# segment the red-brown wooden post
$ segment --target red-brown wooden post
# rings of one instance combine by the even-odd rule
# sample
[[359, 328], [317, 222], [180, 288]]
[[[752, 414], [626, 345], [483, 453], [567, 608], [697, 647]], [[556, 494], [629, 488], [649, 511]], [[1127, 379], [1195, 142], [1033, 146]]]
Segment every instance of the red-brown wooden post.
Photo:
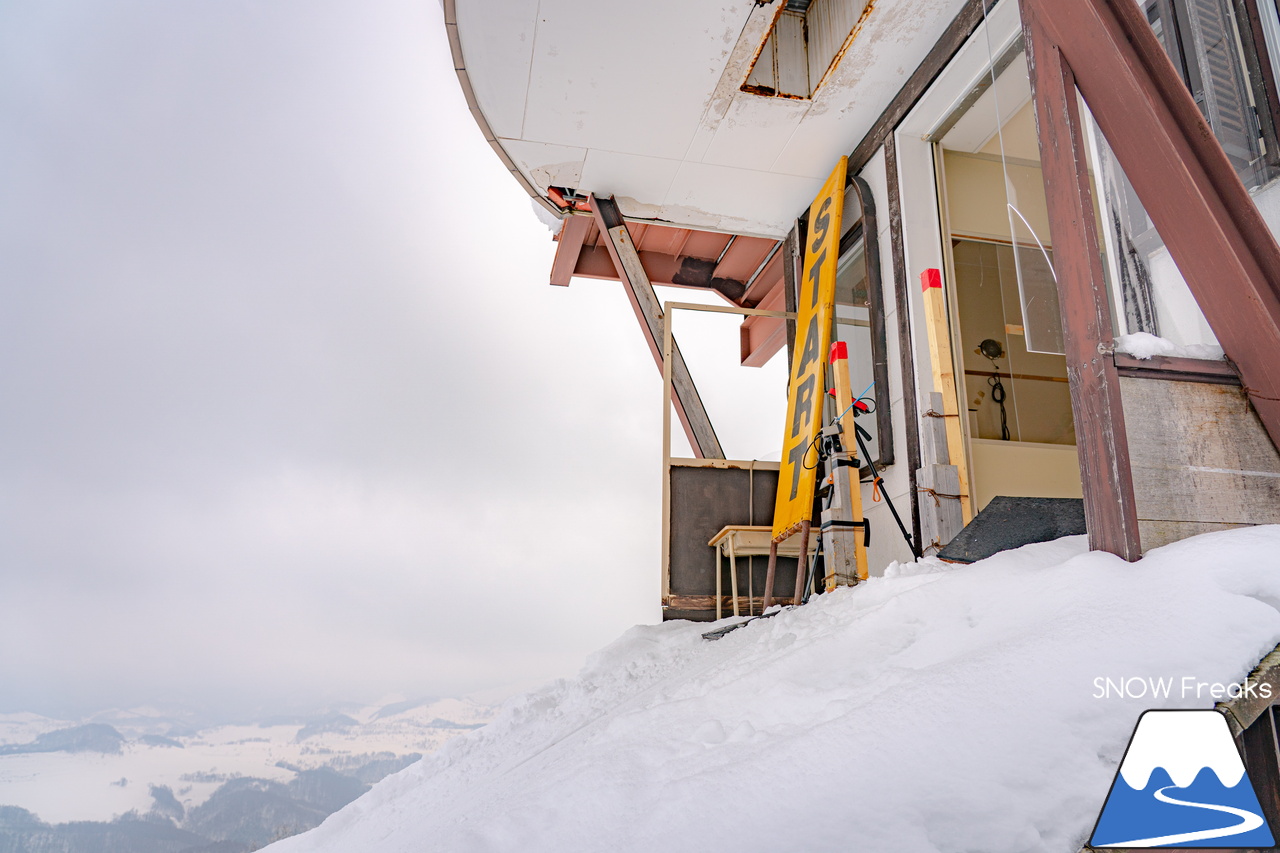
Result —
[[1075, 82], [1228, 357], [1235, 363], [1249, 398], [1274, 443], [1280, 446], [1280, 247], [1136, 3], [1129, 0], [1020, 0], [1024, 23], [1031, 17], [1038, 44], [1027, 56], [1036, 63], [1060, 55], [1073, 72]]
[[1058, 291], [1090, 549], [1108, 551], [1131, 561], [1141, 556], [1141, 551], [1119, 381], [1112, 355], [1114, 345], [1108, 294], [1102, 266], [1074, 76], [1057, 45], [1046, 36], [1031, 0], [1020, 1], [1033, 92]]
[[811, 527], [811, 522], [807, 520], [801, 522], [800, 541], [800, 554], [797, 564], [797, 572], [793, 602], [797, 606], [802, 603], [806, 585], [809, 562], [808, 557], [808, 549]]
[[770, 607], [772, 603], [774, 582], [776, 573], [777, 560], [778, 554], [778, 541], [771, 541], [768, 562], [763, 600], [762, 605], [762, 613]]

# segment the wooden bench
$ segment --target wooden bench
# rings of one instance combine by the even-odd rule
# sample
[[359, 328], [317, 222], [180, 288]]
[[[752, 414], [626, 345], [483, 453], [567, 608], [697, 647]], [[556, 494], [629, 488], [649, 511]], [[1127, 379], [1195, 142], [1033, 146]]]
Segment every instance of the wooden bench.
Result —
[[[740, 557], [765, 556], [769, 555], [773, 529], [769, 526], [726, 525], [709, 541], [708, 545], [716, 549], [716, 620], [722, 619], [722, 561], [725, 556], [729, 558], [730, 570], [731, 594], [734, 616], [740, 616], [737, 566], [736, 559]], [[793, 536], [778, 545], [778, 556], [800, 558], [800, 537]], [[749, 612], [754, 613], [754, 601], [753, 578], [748, 578]], [[809, 552], [811, 556], [816, 550], [817, 536], [811, 538]], [[801, 561], [797, 571], [806, 571], [805, 562]]]

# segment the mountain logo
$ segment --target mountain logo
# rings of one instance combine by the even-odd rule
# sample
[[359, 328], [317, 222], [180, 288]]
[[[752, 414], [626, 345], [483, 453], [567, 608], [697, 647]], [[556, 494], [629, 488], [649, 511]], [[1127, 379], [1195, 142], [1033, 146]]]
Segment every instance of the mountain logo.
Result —
[[1224, 716], [1214, 710], [1149, 710], [1140, 717], [1093, 832], [1089, 845], [1096, 848], [1273, 847], [1275, 842]]

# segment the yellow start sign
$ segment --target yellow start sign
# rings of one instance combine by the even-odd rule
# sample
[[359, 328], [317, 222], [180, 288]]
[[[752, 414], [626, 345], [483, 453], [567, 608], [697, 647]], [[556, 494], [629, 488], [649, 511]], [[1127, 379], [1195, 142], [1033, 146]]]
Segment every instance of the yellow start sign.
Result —
[[824, 368], [831, 335], [837, 264], [848, 158], [842, 157], [811, 206], [809, 216], [809, 231], [797, 305], [797, 331], [794, 362], [789, 381], [789, 394], [781, 465], [772, 532], [774, 541], [781, 541], [811, 517], [816, 483], [817, 452], [814, 444], [822, 425], [825, 394]]

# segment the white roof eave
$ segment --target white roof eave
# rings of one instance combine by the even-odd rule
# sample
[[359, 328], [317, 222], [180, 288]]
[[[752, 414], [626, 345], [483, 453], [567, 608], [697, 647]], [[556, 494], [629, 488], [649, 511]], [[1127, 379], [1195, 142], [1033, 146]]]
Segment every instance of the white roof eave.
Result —
[[484, 4], [444, 0], [445, 15], [457, 73], [474, 116], [505, 165], [535, 199], [553, 209], [545, 195], [547, 186], [563, 186], [615, 197], [624, 216], [687, 227], [779, 238], [809, 203], [839, 157], [856, 145], [951, 22], [965, 0], [880, 0], [869, 10], [839, 63], [812, 99], [773, 98], [740, 90], [782, 1], [734, 0], [692, 5], [679, 0], [651, 0], [642, 6], [593, 3], [588, 0], [488, 0]]

